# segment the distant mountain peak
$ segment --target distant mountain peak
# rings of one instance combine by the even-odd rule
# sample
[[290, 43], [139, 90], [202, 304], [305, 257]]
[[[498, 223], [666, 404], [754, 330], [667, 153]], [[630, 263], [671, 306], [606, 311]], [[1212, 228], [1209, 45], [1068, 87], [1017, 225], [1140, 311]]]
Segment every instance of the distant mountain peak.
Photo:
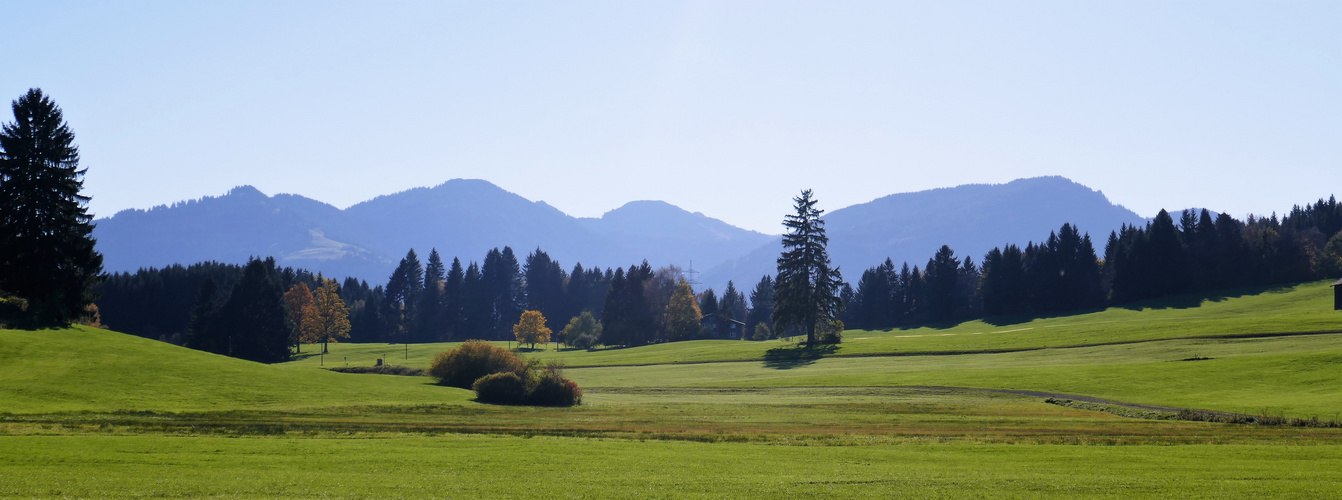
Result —
[[258, 189], [250, 185], [239, 185], [229, 190], [224, 196], [253, 197], [261, 197], [263, 198], [268, 197]]

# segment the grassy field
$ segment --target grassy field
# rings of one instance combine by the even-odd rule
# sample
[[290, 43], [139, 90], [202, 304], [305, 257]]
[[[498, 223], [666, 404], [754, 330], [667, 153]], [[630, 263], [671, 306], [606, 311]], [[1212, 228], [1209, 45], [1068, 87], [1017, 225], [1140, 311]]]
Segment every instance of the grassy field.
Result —
[[0, 439], [0, 496], [87, 497], [279, 497], [441, 497], [461, 498], [606, 496], [613, 497], [683, 497], [687, 496], [1013, 498], [1033, 497], [1180, 497], [1199, 498], [1252, 497], [1322, 498], [1336, 495], [1336, 485], [1342, 478], [1342, 447], [1201, 445], [1171, 446], [947, 445], [812, 447], [683, 442], [472, 436], [457, 436], [374, 439], [180, 438], [148, 436], [44, 437], [25, 436]]
[[[1073, 497], [1332, 497], [1342, 479], [1342, 427], [1267, 426], [1179, 420], [1175, 407], [1338, 420], [1342, 404], [1342, 334], [1333, 333], [1342, 322], [1325, 283], [1310, 284], [1067, 316], [876, 332], [848, 331], [843, 346], [817, 357], [786, 342], [701, 341], [597, 351], [542, 350], [524, 355], [563, 360], [586, 393], [583, 405], [571, 408], [508, 407], [476, 403], [470, 391], [434, 386], [430, 378], [332, 373], [321, 366], [370, 365], [374, 359], [420, 367], [451, 344], [412, 345], [406, 361], [404, 345], [335, 344], [330, 354], [277, 365], [250, 363], [93, 328], [35, 331], [0, 330], [0, 487], [0, 497], [473, 497], [636, 496]], [[1166, 410], [1099, 404], [1050, 405], [1042, 396], [989, 391], [1026, 389], [1173, 408]]]

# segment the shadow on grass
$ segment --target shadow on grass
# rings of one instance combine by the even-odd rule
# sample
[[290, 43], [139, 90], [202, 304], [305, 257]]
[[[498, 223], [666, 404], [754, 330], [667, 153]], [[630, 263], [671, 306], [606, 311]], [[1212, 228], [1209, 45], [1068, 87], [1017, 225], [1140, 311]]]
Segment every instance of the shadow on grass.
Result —
[[837, 345], [827, 344], [813, 346], [804, 344], [775, 347], [767, 350], [764, 356], [765, 367], [777, 369], [789, 369], [812, 364], [818, 359], [826, 355], [834, 354], [841, 348]]

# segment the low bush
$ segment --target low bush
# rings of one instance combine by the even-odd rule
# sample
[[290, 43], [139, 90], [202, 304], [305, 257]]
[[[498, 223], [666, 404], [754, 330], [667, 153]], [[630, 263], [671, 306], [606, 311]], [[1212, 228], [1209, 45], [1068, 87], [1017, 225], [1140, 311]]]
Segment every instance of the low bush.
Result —
[[755, 340], [766, 340], [772, 338], [773, 334], [769, 327], [763, 323], [760, 323], [756, 325], [752, 338]]
[[386, 364], [378, 366], [362, 366], [340, 367], [329, 368], [330, 371], [345, 373], [379, 374], [412, 376], [423, 376], [427, 375], [426, 370], [419, 368], [414, 368], [403, 366]]
[[819, 344], [826, 344], [830, 345], [842, 343], [842, 332], [846, 325], [841, 321], [836, 319], [829, 322], [823, 329], [817, 340]]
[[530, 390], [528, 397], [528, 404], [540, 406], [573, 406], [581, 403], [582, 393], [576, 383], [564, 377], [552, 365], [534, 380], [534, 385]]
[[527, 382], [513, 372], [503, 372], [490, 374], [482, 377], [475, 381], [473, 385], [478, 400], [485, 403], [502, 404], [525, 404], [529, 398]]
[[472, 340], [464, 343], [459, 347], [439, 354], [433, 361], [428, 374], [437, 379], [440, 385], [471, 389], [476, 381], [482, 377], [493, 374], [508, 372], [523, 374], [527, 371], [526, 364], [511, 351], [480, 340]]

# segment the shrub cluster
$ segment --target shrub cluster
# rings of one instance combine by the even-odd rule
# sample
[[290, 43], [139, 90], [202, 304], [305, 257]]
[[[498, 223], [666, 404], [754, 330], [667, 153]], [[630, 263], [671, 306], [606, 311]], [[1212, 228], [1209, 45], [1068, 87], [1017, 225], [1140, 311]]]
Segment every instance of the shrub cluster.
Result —
[[438, 354], [430, 366], [429, 375], [439, 380], [438, 384], [467, 389], [471, 389], [476, 380], [487, 375], [506, 372], [525, 373], [527, 365], [511, 351], [480, 340], [471, 340], [454, 349]]
[[562, 368], [555, 364], [542, 367], [538, 361], [524, 362], [509, 350], [481, 341], [468, 341], [458, 348], [438, 354], [428, 372], [443, 385], [474, 389], [480, 402], [500, 404], [555, 406], [573, 406], [581, 403], [581, 391], [576, 383], [562, 376]]
[[532, 362], [521, 372], [506, 372], [487, 375], [477, 380], [473, 387], [480, 402], [497, 404], [548, 406], [573, 406], [581, 403], [581, 390], [574, 382], [562, 376], [561, 368], [553, 363], [541, 369], [538, 363]]

